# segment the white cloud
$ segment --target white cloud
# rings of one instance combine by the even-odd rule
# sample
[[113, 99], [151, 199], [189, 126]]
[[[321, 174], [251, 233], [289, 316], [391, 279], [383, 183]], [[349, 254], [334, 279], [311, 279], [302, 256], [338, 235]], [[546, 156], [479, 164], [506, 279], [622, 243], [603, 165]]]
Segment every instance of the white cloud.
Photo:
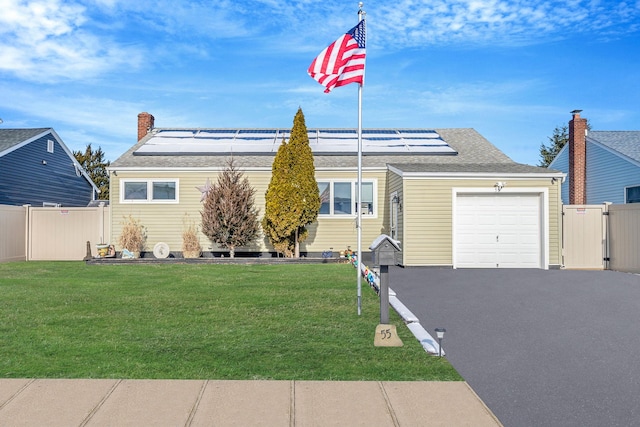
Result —
[[135, 48], [121, 46], [103, 37], [99, 37], [82, 28], [87, 23], [86, 8], [78, 3], [64, 2], [57, 0], [28, 1], [18, 0], [0, 0], [0, 8], [3, 12], [0, 16], [0, 71], [12, 74], [23, 79], [41, 82], [53, 82], [63, 79], [88, 79], [122, 66], [137, 67], [141, 61], [141, 57]]
[[576, 33], [586, 33], [595, 38], [638, 31], [638, 20], [640, 16], [640, 4], [611, 1], [584, 0], [531, 2], [526, 0], [431, 0], [427, 1], [404, 0], [397, 2], [389, 3], [377, 9], [375, 15], [369, 14], [372, 25], [377, 27], [375, 44], [413, 46], [444, 43], [478, 44], [497, 43], [507, 45], [523, 45], [542, 42], [556, 38], [563, 38]]

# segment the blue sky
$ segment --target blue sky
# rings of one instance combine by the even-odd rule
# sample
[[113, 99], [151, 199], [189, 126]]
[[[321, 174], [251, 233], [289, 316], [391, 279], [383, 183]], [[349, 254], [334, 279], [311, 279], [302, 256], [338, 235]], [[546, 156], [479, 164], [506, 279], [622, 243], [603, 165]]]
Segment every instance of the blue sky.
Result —
[[[32, 1], [0, 0], [0, 115], [2, 128], [53, 127], [71, 150], [83, 149], [89, 143], [102, 148], [109, 160], [114, 160], [137, 141], [137, 114], [145, 110], [155, 116], [156, 127], [290, 127], [298, 106], [302, 107], [308, 127], [357, 127], [357, 85], [347, 85], [324, 95], [323, 88], [306, 74], [307, 67], [320, 51], [357, 23], [358, 1], [330, 0], [211, 0], [207, 1], [123, 0]], [[538, 164], [540, 143], [545, 143], [555, 127], [568, 123], [571, 110], [582, 109], [593, 130], [640, 130], [640, 0], [614, 1], [582, 0], [548, 1], [522, 0], [377, 0], [363, 3], [367, 16], [367, 62], [363, 101], [363, 127], [474, 128], [518, 163]]]

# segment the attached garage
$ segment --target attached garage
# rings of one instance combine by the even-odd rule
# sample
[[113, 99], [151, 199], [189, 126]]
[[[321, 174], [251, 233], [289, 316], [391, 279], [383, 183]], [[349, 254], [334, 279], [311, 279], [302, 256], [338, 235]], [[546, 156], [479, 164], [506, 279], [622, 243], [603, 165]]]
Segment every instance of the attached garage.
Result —
[[454, 268], [545, 268], [544, 239], [545, 234], [542, 210], [543, 201], [540, 194], [530, 193], [457, 193], [455, 202], [454, 227]]
[[459, 268], [533, 268], [540, 269], [559, 268], [561, 264], [561, 216], [560, 185], [563, 175], [547, 169], [508, 162], [481, 164], [442, 164], [389, 164], [389, 191], [399, 199], [399, 209], [397, 229], [402, 248], [402, 265]]

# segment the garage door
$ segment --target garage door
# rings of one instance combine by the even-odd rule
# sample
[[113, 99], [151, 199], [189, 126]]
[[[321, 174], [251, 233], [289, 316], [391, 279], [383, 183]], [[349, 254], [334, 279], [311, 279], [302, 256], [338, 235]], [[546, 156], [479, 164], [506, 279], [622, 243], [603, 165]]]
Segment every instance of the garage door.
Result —
[[455, 245], [455, 267], [460, 268], [540, 268], [542, 259], [541, 252], [541, 237], [540, 200], [537, 194], [503, 194], [458, 194], [456, 202]]

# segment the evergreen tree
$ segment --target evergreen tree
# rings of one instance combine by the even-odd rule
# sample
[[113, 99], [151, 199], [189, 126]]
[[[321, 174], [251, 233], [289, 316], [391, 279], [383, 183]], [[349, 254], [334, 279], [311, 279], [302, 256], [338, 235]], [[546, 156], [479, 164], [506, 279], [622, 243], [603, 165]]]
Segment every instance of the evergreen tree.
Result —
[[259, 230], [258, 209], [254, 207], [254, 199], [255, 191], [251, 186], [247, 178], [236, 168], [232, 158], [216, 182], [205, 195], [203, 208], [201, 212], [202, 222], [202, 232], [213, 242], [229, 250], [231, 259], [235, 257], [235, 249], [247, 245], [256, 239]]
[[[569, 137], [568, 132], [568, 126], [567, 125], [559, 127], [558, 125], [554, 130], [552, 136], [548, 137], [549, 145], [541, 144], [540, 149], [540, 161], [539, 166], [548, 167], [568, 141]], [[590, 126], [587, 121], [587, 130], [590, 130]]]
[[276, 250], [288, 256], [300, 257], [300, 243], [304, 241], [308, 235], [306, 227], [317, 219], [321, 203], [315, 173], [312, 150], [309, 145], [308, 134], [303, 112], [300, 107], [295, 116], [289, 142], [283, 141], [277, 152], [272, 168], [272, 176], [266, 195], [266, 203], [265, 216], [262, 223], [263, 229]]
[[294, 217], [289, 210], [289, 206], [288, 199], [293, 192], [293, 188], [289, 178], [289, 172], [291, 164], [291, 156], [284, 137], [273, 161], [271, 179], [265, 197], [265, 214], [262, 220], [262, 228], [264, 232], [277, 252], [281, 253], [288, 257], [292, 257], [295, 249], [295, 241], [294, 243], [296, 225], [294, 221]]
[[84, 152], [79, 150], [73, 152], [73, 155], [83, 168], [100, 191], [98, 198], [101, 200], [109, 200], [109, 177], [106, 168], [110, 165], [110, 161], [105, 161], [104, 157], [104, 153], [100, 147], [94, 152], [91, 144], [88, 144]]

